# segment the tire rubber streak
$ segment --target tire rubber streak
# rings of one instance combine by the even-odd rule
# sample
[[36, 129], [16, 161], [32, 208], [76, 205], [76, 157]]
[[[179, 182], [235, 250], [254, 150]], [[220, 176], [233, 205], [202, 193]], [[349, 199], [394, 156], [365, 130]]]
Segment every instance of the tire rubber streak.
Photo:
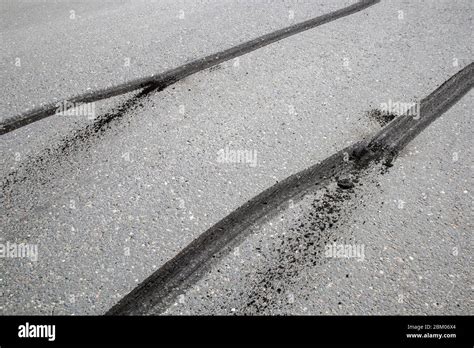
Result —
[[288, 200], [304, 195], [305, 191], [316, 186], [322, 186], [334, 180], [335, 176], [340, 176], [356, 170], [361, 171], [376, 161], [384, 160], [390, 163], [405, 146], [428, 126], [471, 90], [474, 84], [474, 63], [471, 63], [448, 80], [420, 102], [420, 113], [415, 118], [408, 113], [395, 119], [378, 132], [371, 140], [356, 143], [342, 150], [319, 163], [291, 176], [269, 188], [240, 207], [199, 236], [174, 257], [166, 263], [128, 294], [106, 313], [106, 315], [141, 315], [149, 313], [152, 309], [154, 313], [163, 312], [178, 296], [200, 279], [218, 257], [228, 253], [236, 242], [244, 238], [250, 227], [258, 221], [262, 221], [277, 213]]

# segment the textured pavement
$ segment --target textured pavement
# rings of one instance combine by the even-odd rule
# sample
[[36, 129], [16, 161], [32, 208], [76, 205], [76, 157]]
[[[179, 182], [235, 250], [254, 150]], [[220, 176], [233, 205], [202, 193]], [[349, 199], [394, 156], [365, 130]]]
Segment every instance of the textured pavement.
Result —
[[[188, 291], [180, 295], [175, 303], [165, 314], [192, 314], [337, 315], [469, 315], [473, 312], [472, 233], [472, 181], [471, 112], [474, 100], [474, 94], [470, 92], [407, 147], [388, 171], [378, 165], [361, 177], [353, 190], [341, 191], [334, 182], [326, 189], [309, 193], [304, 199], [269, 221], [253, 229], [250, 236], [212, 269], [207, 275]], [[332, 246], [350, 248], [348, 254], [333, 252]], [[321, 211], [328, 220], [317, 216]], [[324, 230], [319, 229], [320, 224], [325, 226]]]
[[271, 3], [263, 1], [225, 0], [198, 1], [188, 0], [142, 1], [138, 0], [112, 1], [91, 0], [79, 1], [45, 1], [21, 3], [15, 0], [2, 0], [0, 16], [0, 39], [3, 43], [0, 53], [0, 76], [3, 86], [0, 105], [0, 119], [52, 101], [61, 100], [70, 96], [113, 85], [136, 78], [156, 74], [209, 54], [222, 50], [264, 34], [343, 7], [356, 1], [346, 0], [327, 1], [321, 0], [287, 0]]
[[[151, 93], [98, 132], [80, 132], [95, 121], [55, 116], [1, 137], [2, 175], [10, 180], [3, 186], [2, 239], [38, 244], [39, 261], [3, 259], [0, 308], [3, 314], [101, 314], [200, 234], [242, 204], [276, 182], [379, 130], [379, 126], [365, 112], [390, 100], [408, 102], [422, 98], [470, 61], [472, 49], [463, 39], [471, 31], [470, 2], [383, 2], [366, 10], [284, 40], [185, 79], [159, 93]], [[233, 257], [217, 263], [214, 270], [171, 308], [169, 313], [286, 313], [329, 314], [468, 313], [472, 308], [472, 275], [469, 271], [471, 237], [469, 207], [473, 200], [469, 187], [472, 164], [469, 160], [471, 92], [416, 140], [388, 173], [369, 175], [355, 198], [347, 200], [347, 219], [330, 233], [366, 246], [365, 262], [333, 260], [316, 268], [297, 262], [296, 273], [287, 279], [271, 276], [280, 264], [272, 243], [308, 212], [311, 195], [279, 222], [271, 221], [248, 238]], [[23, 40], [35, 28], [41, 38], [56, 32], [49, 22], [28, 20], [2, 27], [2, 36], [13, 42], [1, 57], [13, 58], [15, 48], [39, 55], [34, 64], [21, 69], [21, 84], [11, 63], [1, 71], [8, 77], [2, 114], [21, 111], [39, 103], [169, 68], [289, 24], [288, 10], [295, 7], [295, 22], [345, 6], [348, 2], [287, 2], [272, 7], [242, 2], [205, 2], [201, 5], [138, 2], [111, 8], [100, 4], [63, 33], [76, 36], [68, 48]], [[227, 149], [251, 154], [251, 163], [221, 163], [218, 151]], [[97, 103], [97, 114], [115, 111], [130, 95]], [[455, 201], [457, 209], [430, 223], [435, 217], [415, 212], [420, 209], [435, 214]], [[113, 66], [121, 64], [131, 51], [136, 60], [126, 72]], [[269, 300], [267, 291], [258, 288], [268, 281], [278, 295]], [[165, 20], [156, 22], [149, 14], [152, 8]], [[46, 64], [42, 78], [31, 78], [41, 70], [35, 64]], [[91, 27], [78, 37], [76, 25]], [[61, 18], [65, 9], [60, 8], [50, 16]], [[182, 45], [176, 44], [178, 35], [187, 35]], [[115, 22], [134, 29], [127, 34]], [[394, 211], [394, 200], [406, 202]], [[180, 7], [186, 8], [184, 20], [179, 18]], [[118, 54], [112, 53], [111, 45], [118, 45]], [[85, 58], [76, 54], [83, 46]], [[453, 152], [458, 152], [458, 161], [452, 161]], [[460, 245], [455, 259], [452, 248]], [[421, 154], [409, 156], [418, 147]], [[270, 269], [270, 276], [259, 273]], [[293, 266], [284, 262], [290, 273]]]

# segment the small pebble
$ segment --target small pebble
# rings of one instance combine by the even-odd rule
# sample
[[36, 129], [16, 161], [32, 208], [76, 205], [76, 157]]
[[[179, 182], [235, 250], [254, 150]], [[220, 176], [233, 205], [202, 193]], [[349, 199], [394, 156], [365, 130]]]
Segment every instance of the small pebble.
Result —
[[345, 189], [349, 189], [354, 187], [354, 183], [349, 179], [348, 178], [345, 178], [338, 180], [337, 184], [340, 188]]

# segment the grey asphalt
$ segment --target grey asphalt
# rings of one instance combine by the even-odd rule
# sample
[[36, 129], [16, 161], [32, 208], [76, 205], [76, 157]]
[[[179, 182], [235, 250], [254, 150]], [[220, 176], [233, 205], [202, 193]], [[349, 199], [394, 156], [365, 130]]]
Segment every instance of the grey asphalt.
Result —
[[355, 2], [350, 0], [339, 0], [333, 1], [287, 0], [271, 3], [254, 0], [218, 0], [205, 1], [179, 0], [142, 1], [138, 0], [114, 1], [105, 0], [19, 2], [15, 0], [1, 0], [0, 5], [0, 39], [3, 43], [0, 53], [0, 77], [4, 86], [0, 106], [0, 120], [37, 106], [89, 91], [114, 85], [135, 78], [158, 73], [286, 26], [329, 12]]
[[[204, 71], [139, 101], [139, 105], [110, 124], [104, 132], [74, 141], [72, 135], [93, 120], [73, 120], [56, 116], [2, 137], [2, 176], [14, 170], [13, 180], [3, 189], [2, 238], [39, 244], [39, 262], [2, 259], [2, 314], [101, 314], [198, 235], [259, 192], [290, 175], [375, 132], [379, 126], [364, 113], [390, 100], [407, 102], [423, 97], [470, 61], [473, 49], [463, 40], [470, 31], [470, 2], [443, 2], [383, 2], [354, 15], [281, 41], [208, 71]], [[334, 280], [336, 292], [318, 287], [323, 303], [317, 302], [311, 281], [300, 280], [301, 274], [314, 274], [314, 268], [303, 267], [284, 290], [293, 304], [289, 306], [266, 306], [260, 311], [316, 314], [343, 311], [356, 313], [368, 297], [377, 303], [372, 313], [423, 312], [419, 299], [429, 304], [440, 297], [453, 274], [450, 305], [439, 308], [439, 313], [467, 312], [471, 294], [459, 284], [469, 280], [467, 249], [461, 248], [457, 259], [446, 258], [452, 248], [439, 244], [437, 237], [447, 233], [441, 224], [433, 224], [434, 237], [421, 236], [410, 251], [406, 246], [414, 240], [412, 226], [404, 222], [411, 210], [399, 209], [400, 220], [381, 219], [357, 241], [367, 246], [367, 263], [334, 262], [319, 271]], [[64, 77], [70, 63], [73, 83], [58, 86], [50, 65], [41, 79], [32, 79], [31, 91], [14, 82], [7, 86], [4, 109], [9, 113], [84, 89], [156, 71], [157, 63], [151, 59], [165, 46], [170, 60], [164, 68], [288, 24], [288, 3], [278, 7], [232, 2], [224, 13], [214, 2], [195, 9], [196, 17], [185, 16], [182, 24], [208, 31], [188, 30], [189, 40], [177, 49], [176, 36], [181, 27], [165, 26], [171, 33], [150, 50], [152, 30], [132, 31], [135, 55], [147, 62], [146, 69], [138, 68], [128, 75], [111, 68], [109, 47], [93, 43], [92, 36], [112, 44], [125, 33], [118, 29], [108, 39], [92, 34], [84, 39], [102, 59], [93, 86], [87, 71], [81, 79], [80, 67], [95, 67], [92, 63], [77, 57], [77, 46], [64, 57], [63, 66], [53, 63]], [[260, 282], [259, 274], [234, 265], [256, 257], [255, 246], [273, 239], [256, 240], [264, 231], [257, 231], [241, 246], [231, 267], [224, 267], [227, 261], [216, 264], [216, 270], [182, 297], [169, 312], [186, 313], [254, 311], [246, 302], [246, 297], [232, 289], [252, 289]], [[393, 180], [388, 182], [390, 199], [372, 187], [361, 198], [376, 197], [368, 203], [393, 200], [416, 201], [426, 177], [418, 170], [428, 157], [441, 160], [439, 137], [462, 142], [456, 146], [469, 151], [468, 137], [453, 136], [451, 119], [446, 116], [437, 123], [445, 126], [426, 142], [425, 157], [412, 159], [412, 177], [421, 177], [409, 186]], [[390, 273], [396, 256], [401, 258], [409, 280], [399, 292], [385, 276], [371, 286], [376, 289], [369, 296], [361, 290], [376, 270]], [[468, 189], [468, 193], [436, 202], [436, 210], [451, 200], [460, 203], [459, 214], [446, 214], [446, 224], [457, 221], [459, 240], [469, 242]], [[257, 165], [218, 162], [218, 151], [227, 147], [233, 150], [247, 150], [257, 154]], [[459, 163], [432, 164], [432, 175], [443, 175], [447, 186], [455, 168], [458, 182], [469, 180], [469, 171]], [[99, 12], [112, 23], [135, 19], [130, 13], [136, 4], [125, 4], [126, 8], [101, 8], [92, 12], [90, 21]], [[343, 6], [344, 2], [319, 7], [298, 1], [289, 7], [310, 17]], [[468, 132], [472, 93], [458, 103], [460, 131]], [[444, 285], [421, 290], [410, 278], [423, 271]], [[436, 256], [409, 265], [397, 251], [402, 248], [411, 262], [422, 243]], [[108, 111], [126, 100], [127, 95], [97, 104], [99, 114]], [[385, 246], [380, 230], [393, 237], [378, 262], [372, 253]], [[26, 35], [21, 23], [2, 31], [2, 36]], [[341, 281], [350, 270], [359, 287], [349, 288]], [[393, 307], [386, 294], [403, 296], [405, 306]], [[363, 211], [369, 220], [380, 216], [375, 207]], [[389, 173], [372, 180], [388, 180], [396, 171], [403, 157]], [[344, 292], [344, 302], [333, 307], [337, 292]], [[292, 212], [287, 220], [304, 216], [304, 202], [299, 213]], [[222, 28], [218, 13], [233, 19]], [[38, 52], [56, 57], [55, 52], [38, 46]], [[91, 30], [112, 34], [103, 27], [91, 24]], [[37, 65], [26, 69], [23, 76], [39, 71]], [[431, 271], [444, 265], [448, 276]], [[148, 13], [151, 8], [139, 6], [136, 13]], [[266, 294], [257, 288], [255, 297], [261, 300]], [[213, 45], [202, 45], [215, 32]], [[333, 232], [344, 236], [344, 225]], [[262, 267], [275, 267], [271, 258]], [[11, 67], [1, 70], [13, 78]], [[296, 296], [298, 292], [307, 293], [307, 300]], [[400, 239], [393, 238], [394, 230], [400, 230]], [[50, 24], [38, 24], [48, 33]], [[386, 217], [394, 216], [387, 204]], [[44, 80], [44, 90], [35, 84]], [[74, 144], [64, 150], [60, 144]], [[274, 235], [286, 230], [279, 226]], [[394, 279], [404, 279], [399, 271]], [[153, 20], [143, 15], [144, 22]]]
[[[335, 181], [326, 188], [308, 193], [302, 201], [295, 202], [285, 211], [254, 228], [248, 237], [189, 290], [179, 295], [174, 304], [163, 314], [237, 315], [469, 315], [473, 313], [472, 228], [472, 171], [473, 167], [471, 139], [472, 128], [471, 111], [474, 105], [474, 94], [472, 91], [419, 136], [406, 148], [388, 171], [381, 165], [373, 167], [359, 179], [354, 189], [340, 192]], [[334, 252], [333, 246], [351, 248], [347, 254]], [[323, 231], [318, 230], [320, 224], [327, 226]], [[324, 218], [317, 216], [322, 211]]]

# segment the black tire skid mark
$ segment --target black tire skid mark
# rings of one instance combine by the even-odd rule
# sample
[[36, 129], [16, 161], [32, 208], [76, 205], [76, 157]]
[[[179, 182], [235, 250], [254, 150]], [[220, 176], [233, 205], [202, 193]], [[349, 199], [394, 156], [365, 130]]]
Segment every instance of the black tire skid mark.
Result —
[[[89, 103], [104, 99], [109, 98], [152, 86], [168, 85], [178, 81], [186, 77], [219, 64], [223, 62], [243, 55], [268, 45], [299, 33], [355, 13], [363, 10], [381, 1], [379, 0], [359, 0], [358, 2], [343, 8], [273, 32], [264, 35], [222, 51], [193, 61], [168, 71], [150, 76], [133, 80], [119, 85], [79, 95], [69, 98], [62, 103], [64, 105], [72, 105], [77, 106], [81, 104]], [[57, 101], [9, 118], [0, 123], [0, 135], [5, 134], [32, 123], [53, 115], [57, 112]]]
[[338, 152], [319, 163], [291, 176], [269, 188], [234, 211], [202, 234], [140, 284], [108, 311], [105, 315], [134, 315], [145, 314], [152, 310], [157, 313], [163, 312], [171, 304], [178, 294], [183, 293], [205, 274], [216, 260], [230, 252], [235, 245], [243, 240], [250, 227], [275, 215], [291, 199], [299, 199], [310, 189], [323, 188], [336, 178], [360, 173], [375, 163], [382, 161], [389, 166], [400, 151], [425, 128], [439, 117], [467, 93], [474, 86], [474, 63], [471, 63], [449, 79], [428, 96], [421, 101], [420, 118], [415, 118], [408, 113], [395, 119], [380, 131], [369, 141], [358, 142]]

